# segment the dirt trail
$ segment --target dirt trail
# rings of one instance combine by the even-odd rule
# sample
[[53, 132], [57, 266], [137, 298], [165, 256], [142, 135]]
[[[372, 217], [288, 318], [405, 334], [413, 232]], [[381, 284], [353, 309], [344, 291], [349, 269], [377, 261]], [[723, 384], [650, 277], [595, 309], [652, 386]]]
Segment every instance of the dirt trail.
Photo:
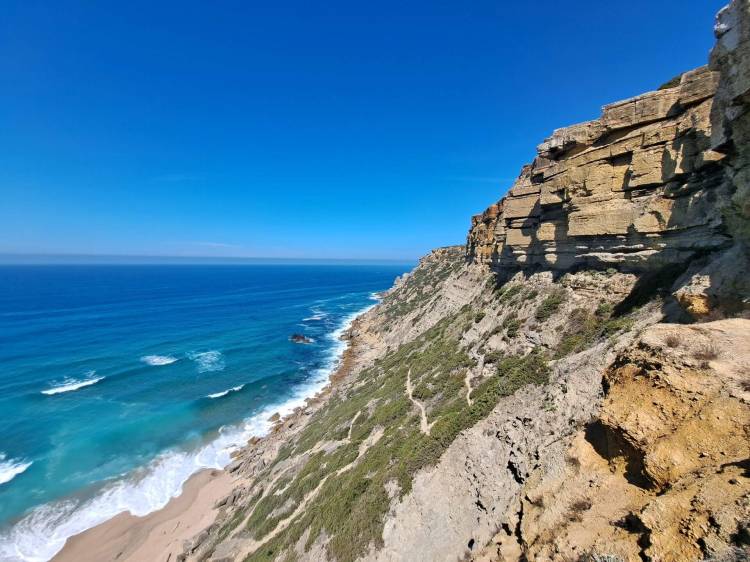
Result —
[[[243, 559], [271, 540], [290, 525], [293, 520], [303, 513], [307, 506], [318, 494], [323, 486], [330, 477], [338, 476], [348, 471], [355, 466], [361, 457], [374, 445], [379, 441], [383, 434], [382, 428], [376, 428], [365, 441], [360, 444], [358, 455], [352, 462], [341, 468], [334, 473], [326, 476], [322, 479], [315, 489], [308, 493], [289, 516], [279, 521], [275, 528], [261, 539], [248, 541], [243, 551], [238, 557], [238, 559]], [[353, 419], [351, 425], [353, 425], [360, 413], [358, 412]]]
[[[466, 395], [466, 400], [468, 405], [470, 406], [474, 403], [471, 398], [472, 386], [471, 388], [472, 369], [467, 369], [466, 375], [464, 381], [467, 390]], [[485, 359], [483, 355], [479, 359], [477, 367], [477, 373], [481, 379], [483, 374], [484, 364]]]
[[409, 399], [420, 411], [420, 428], [421, 432], [427, 435], [430, 435], [430, 431], [431, 425], [428, 423], [425, 409], [423, 405], [417, 400], [413, 397], [412, 393], [413, 391], [410, 378], [411, 370], [409, 370], [407, 374], [406, 387], [406, 393]]
[[347, 437], [347, 442], [351, 442], [352, 431], [355, 424], [358, 418], [361, 414], [361, 410], [359, 410], [354, 416], [351, 421]]

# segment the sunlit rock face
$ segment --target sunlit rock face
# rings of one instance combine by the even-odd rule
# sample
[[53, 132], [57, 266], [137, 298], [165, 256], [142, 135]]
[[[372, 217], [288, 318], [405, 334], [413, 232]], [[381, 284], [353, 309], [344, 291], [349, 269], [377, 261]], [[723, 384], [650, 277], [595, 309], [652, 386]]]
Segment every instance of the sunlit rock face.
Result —
[[723, 210], [729, 204], [734, 191], [722, 161], [726, 151], [712, 142], [712, 108], [720, 73], [704, 67], [683, 74], [672, 86], [605, 106], [599, 119], [559, 129], [538, 146], [535, 160], [524, 168], [506, 196], [473, 219], [467, 242], [467, 256], [472, 261], [505, 267], [569, 269], [576, 266], [646, 270], [686, 261], [700, 253], [721, 248], [731, 242], [724, 226]]

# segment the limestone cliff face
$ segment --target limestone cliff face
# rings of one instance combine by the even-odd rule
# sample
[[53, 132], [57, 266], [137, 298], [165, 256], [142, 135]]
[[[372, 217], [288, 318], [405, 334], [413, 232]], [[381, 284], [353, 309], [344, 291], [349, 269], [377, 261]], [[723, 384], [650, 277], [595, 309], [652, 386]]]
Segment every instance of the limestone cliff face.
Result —
[[[557, 130], [538, 147], [535, 162], [524, 167], [505, 198], [473, 218], [467, 242], [467, 254], [472, 261], [507, 268], [535, 266], [565, 270], [575, 266], [604, 267], [616, 265], [633, 270], [654, 269], [669, 263], [679, 263], [701, 252], [717, 249], [729, 243], [723, 227], [722, 209], [729, 203], [732, 187], [725, 179], [724, 156], [712, 140], [712, 110], [720, 73], [704, 67], [683, 74], [678, 85], [605, 106], [601, 118]], [[734, 91], [726, 96], [737, 100]]]
[[719, 73], [720, 79], [711, 118], [713, 126], [711, 142], [716, 149], [727, 153], [725, 170], [733, 188], [731, 205], [726, 214], [730, 232], [746, 244], [750, 243], [750, 152], [750, 113], [747, 108], [750, 103], [750, 4], [746, 1], [734, 1], [718, 14], [715, 29], [717, 43], [711, 55], [710, 68]]

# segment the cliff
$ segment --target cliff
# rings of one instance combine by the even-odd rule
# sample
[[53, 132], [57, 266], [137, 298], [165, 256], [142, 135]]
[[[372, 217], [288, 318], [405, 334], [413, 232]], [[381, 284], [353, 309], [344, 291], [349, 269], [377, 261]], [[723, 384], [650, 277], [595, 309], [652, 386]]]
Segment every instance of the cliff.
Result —
[[214, 522], [185, 546], [179, 560], [335, 561], [636, 561], [747, 560], [750, 544], [750, 269], [748, 258], [748, 147], [750, 96], [750, 0], [736, 0], [717, 17], [717, 43], [708, 66], [683, 74], [676, 85], [604, 107], [601, 119], [554, 131], [503, 199], [473, 219], [466, 246], [435, 249], [409, 274], [399, 279], [377, 307], [357, 319], [349, 333], [350, 348], [326, 392], [278, 423], [270, 436], [250, 443], [228, 468], [234, 491], [216, 501]]
[[615, 266], [636, 270], [652, 269], [671, 263], [679, 263], [700, 253], [720, 248], [729, 242], [722, 225], [722, 209], [728, 204], [730, 188], [721, 162], [725, 157], [711, 142], [712, 128], [710, 116], [720, 73], [704, 67], [682, 74], [678, 85], [605, 106], [600, 119], [560, 129], [538, 146], [535, 161], [525, 167], [504, 198], [473, 219], [466, 249], [471, 260], [506, 268], [534, 266], [567, 270], [574, 266], [603, 268]]

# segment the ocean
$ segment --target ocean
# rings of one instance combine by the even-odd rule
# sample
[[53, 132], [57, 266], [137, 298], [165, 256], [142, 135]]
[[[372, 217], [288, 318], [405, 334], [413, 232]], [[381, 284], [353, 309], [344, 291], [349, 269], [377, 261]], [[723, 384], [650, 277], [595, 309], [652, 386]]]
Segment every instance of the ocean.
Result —
[[[288, 413], [325, 385], [346, 344], [338, 338], [356, 315], [377, 302], [376, 293], [389, 288], [396, 277], [411, 268], [407, 265], [110, 265], [0, 266], [0, 561], [47, 561], [59, 551], [69, 537], [125, 511], [141, 516], [160, 508], [179, 493], [188, 476], [203, 468], [221, 468], [230, 461], [230, 454], [252, 436], [266, 433], [273, 412]], [[289, 341], [294, 332], [312, 338], [312, 343], [300, 344]]]

